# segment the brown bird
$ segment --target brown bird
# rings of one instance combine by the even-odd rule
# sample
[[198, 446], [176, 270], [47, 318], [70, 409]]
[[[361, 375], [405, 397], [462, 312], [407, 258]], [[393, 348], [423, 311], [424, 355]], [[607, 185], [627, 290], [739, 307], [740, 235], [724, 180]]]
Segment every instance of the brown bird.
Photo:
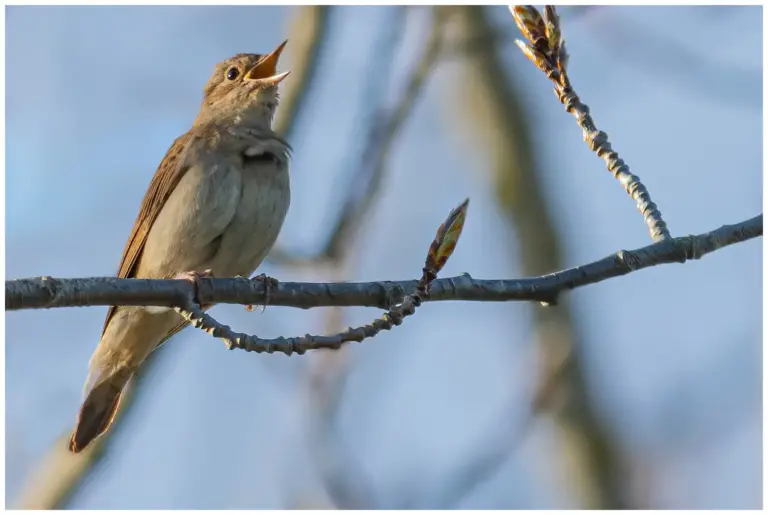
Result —
[[[168, 278], [183, 277], [196, 282], [199, 277], [214, 274], [222, 277], [249, 276], [260, 264], [272, 247], [282, 227], [290, 202], [288, 166], [290, 145], [270, 128], [278, 102], [277, 86], [289, 73], [276, 74], [277, 62], [287, 40], [269, 54], [239, 54], [218, 64], [205, 87], [201, 109], [190, 131], [175, 140], [152, 178], [122, 256], [118, 278]], [[151, 352], [187, 325], [174, 310], [162, 307], [113, 307], [108, 310], [100, 341], [90, 360], [90, 373], [85, 388], [85, 395], [69, 445], [71, 452], [79, 452], [108, 430], [117, 411], [123, 389], [131, 377]]]

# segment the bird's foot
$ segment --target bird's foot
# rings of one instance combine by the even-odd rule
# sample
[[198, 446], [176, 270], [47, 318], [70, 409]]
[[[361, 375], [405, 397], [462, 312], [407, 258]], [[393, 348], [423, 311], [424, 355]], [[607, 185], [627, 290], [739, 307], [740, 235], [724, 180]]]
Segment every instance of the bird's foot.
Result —
[[[262, 309], [263, 314], [266, 308], [269, 303], [270, 298], [271, 290], [278, 285], [278, 280], [263, 273], [249, 279], [255, 281], [259, 281], [263, 283], [265, 288], [265, 300]], [[254, 311], [254, 306], [250, 304], [245, 306], [245, 309], [250, 312]]]
[[194, 271], [189, 271], [180, 273], [175, 276], [174, 279], [179, 280], [185, 280], [192, 283], [195, 291], [194, 296], [194, 301], [198, 306], [202, 306], [200, 294], [200, 287], [199, 280], [203, 278], [214, 278], [214, 276], [211, 269], [207, 269], [201, 273]]

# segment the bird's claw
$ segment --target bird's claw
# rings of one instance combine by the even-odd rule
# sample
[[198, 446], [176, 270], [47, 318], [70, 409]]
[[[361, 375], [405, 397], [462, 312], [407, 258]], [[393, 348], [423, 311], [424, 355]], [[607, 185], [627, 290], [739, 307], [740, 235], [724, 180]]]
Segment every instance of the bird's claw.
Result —
[[[252, 281], [259, 281], [263, 283], [265, 288], [265, 298], [264, 303], [262, 307], [262, 312], [263, 314], [266, 308], [269, 303], [270, 298], [271, 290], [278, 285], [278, 280], [263, 273], [251, 278]], [[250, 304], [245, 306], [246, 310], [250, 312], [254, 311], [254, 306]]]
[[194, 302], [199, 306], [201, 306], [200, 287], [199, 280], [203, 278], [214, 278], [214, 276], [211, 269], [206, 269], [205, 271], [201, 272], [192, 271], [182, 272], [176, 275], [173, 279], [180, 280], [185, 280], [192, 283], [194, 288]]

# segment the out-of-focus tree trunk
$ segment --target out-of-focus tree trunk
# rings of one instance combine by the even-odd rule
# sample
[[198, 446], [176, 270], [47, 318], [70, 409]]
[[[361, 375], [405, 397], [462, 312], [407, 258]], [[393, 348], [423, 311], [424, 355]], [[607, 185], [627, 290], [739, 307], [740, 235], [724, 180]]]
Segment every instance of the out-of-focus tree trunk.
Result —
[[[526, 113], [523, 108], [520, 92], [503, 68], [497, 38], [487, 36], [497, 34], [487, 7], [443, 7], [451, 14], [450, 24], [456, 39], [452, 48], [463, 47], [468, 50], [461, 55], [462, 67], [461, 78], [456, 82], [461, 101], [450, 102], [459, 122], [455, 126], [470, 132], [479, 149], [492, 162], [489, 171], [499, 205], [517, 236], [523, 275], [529, 276], [551, 272], [564, 268], [562, 251], [550, 209], [543, 194], [540, 176]], [[586, 385], [570, 308], [563, 300], [559, 306], [535, 308], [534, 315], [534, 332], [542, 366], [536, 404], [537, 413], [548, 412], [553, 417], [564, 456], [559, 468], [564, 471], [571, 486], [571, 494], [582, 508], [625, 508], [620, 487], [620, 471], [616, 453], [608, 433], [596, 413], [594, 404]]]

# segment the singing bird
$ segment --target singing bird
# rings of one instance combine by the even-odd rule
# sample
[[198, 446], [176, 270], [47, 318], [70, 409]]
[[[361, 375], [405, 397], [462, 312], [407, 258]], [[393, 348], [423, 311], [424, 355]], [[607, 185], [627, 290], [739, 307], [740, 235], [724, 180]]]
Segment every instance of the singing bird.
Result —
[[[288, 166], [290, 147], [270, 126], [278, 104], [278, 85], [290, 72], [277, 73], [277, 62], [287, 40], [269, 54], [239, 54], [218, 64], [204, 89], [202, 106], [191, 130], [174, 141], [152, 178], [122, 256], [118, 278], [185, 278], [196, 282], [203, 275], [216, 275], [221, 277], [248, 276], [258, 267], [272, 247], [282, 227], [290, 202]], [[85, 387], [84, 398], [69, 445], [70, 452], [78, 453], [108, 430], [116, 414], [124, 387], [150, 353], [187, 325], [174, 310], [162, 307], [111, 307], [107, 314], [100, 340], [90, 360], [90, 372]]]

